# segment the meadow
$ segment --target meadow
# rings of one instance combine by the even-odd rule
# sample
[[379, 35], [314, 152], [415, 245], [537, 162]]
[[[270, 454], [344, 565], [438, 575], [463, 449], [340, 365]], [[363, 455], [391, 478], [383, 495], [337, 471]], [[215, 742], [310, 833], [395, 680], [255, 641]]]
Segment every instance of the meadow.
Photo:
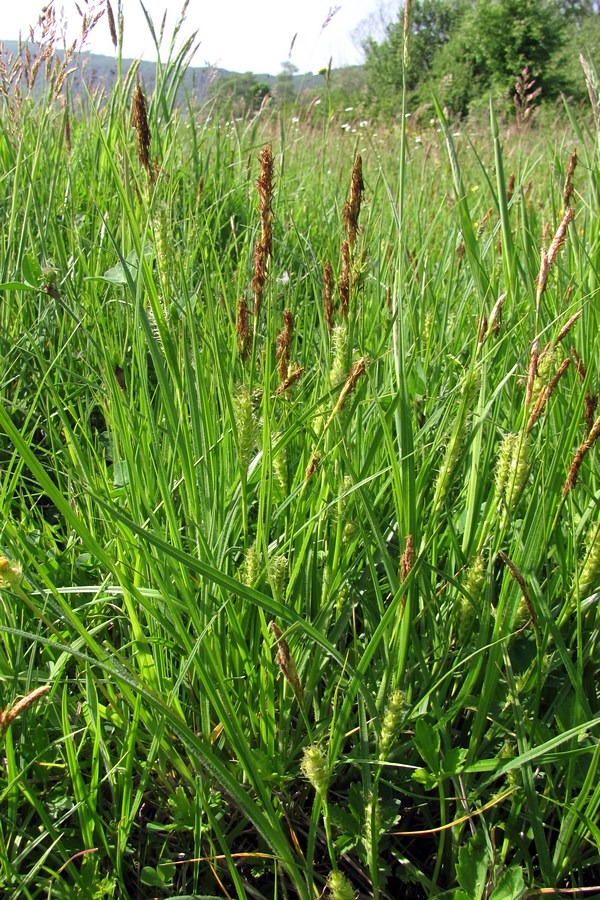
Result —
[[147, 98], [132, 73], [109, 97], [0, 99], [0, 386], [0, 698], [0, 891], [9, 898], [428, 898], [506, 900], [537, 896], [586, 897], [600, 892], [600, 698], [598, 693], [600, 557], [599, 387], [600, 134], [593, 110], [559, 109], [553, 128], [499, 126], [493, 106], [478, 132], [449, 126], [439, 108], [424, 125], [376, 126], [324, 106], [281, 113], [267, 107], [251, 119], [219, 121], [218, 110], [183, 104], [176, 91], [184, 54], [159, 67], [155, 93]]

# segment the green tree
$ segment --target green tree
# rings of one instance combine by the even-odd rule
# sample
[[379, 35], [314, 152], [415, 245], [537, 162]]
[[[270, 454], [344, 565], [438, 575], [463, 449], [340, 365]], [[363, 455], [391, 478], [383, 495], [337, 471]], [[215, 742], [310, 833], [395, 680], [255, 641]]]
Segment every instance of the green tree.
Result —
[[274, 94], [278, 103], [282, 105], [286, 105], [292, 102], [297, 94], [294, 85], [294, 76], [298, 71], [298, 67], [286, 59], [282, 64], [282, 69], [276, 78], [274, 88]]
[[527, 66], [545, 95], [550, 98], [556, 95], [560, 89], [560, 80], [549, 64], [552, 57], [563, 42], [565, 21], [558, 4], [552, 0], [478, 0], [474, 22], [473, 37], [479, 50], [481, 62], [489, 74], [490, 84], [508, 94], [512, 93], [517, 75]]
[[[468, 6], [466, 0], [417, 0], [412, 4], [409, 42], [410, 52], [405, 74], [407, 90], [412, 93], [429, 77], [436, 53], [446, 44]], [[364, 44], [368, 85], [384, 107], [395, 103], [402, 90], [403, 81], [404, 25], [404, 8], [401, 7], [397, 20], [387, 26], [385, 38], [380, 44], [369, 38]]]
[[[565, 85], [564, 68], [556, 62], [568, 35], [587, 26], [598, 4], [589, 0], [476, 0], [421, 0], [414, 3], [411, 15], [409, 60], [405, 75], [410, 100], [418, 104], [430, 99], [432, 90], [456, 114], [466, 113], [474, 101], [491, 91], [505, 98], [511, 106], [516, 78], [526, 66], [546, 99], [554, 99]], [[378, 44], [371, 40], [365, 42], [366, 66], [370, 89], [384, 108], [395, 102], [402, 88], [403, 72], [403, 8], [397, 21], [388, 26], [385, 40]]]
[[269, 85], [257, 81], [254, 75], [250, 71], [242, 74], [233, 73], [219, 77], [211, 85], [209, 89], [209, 95], [217, 101], [219, 109], [227, 114], [242, 115], [258, 110], [270, 92]]

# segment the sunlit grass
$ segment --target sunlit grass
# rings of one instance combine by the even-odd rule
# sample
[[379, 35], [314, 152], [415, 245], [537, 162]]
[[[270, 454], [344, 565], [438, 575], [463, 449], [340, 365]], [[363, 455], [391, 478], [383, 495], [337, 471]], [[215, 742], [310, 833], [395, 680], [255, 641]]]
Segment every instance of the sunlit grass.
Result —
[[[598, 161], [593, 136], [574, 117], [566, 141], [555, 144], [532, 131], [503, 139], [496, 122], [473, 144], [449, 131], [442, 115], [401, 153], [399, 135], [309, 125], [265, 112], [255, 120], [223, 123], [176, 107], [171, 85], [183, 61], [175, 56], [148, 105], [150, 167], [140, 164], [130, 108], [133, 80], [107, 100], [71, 110], [71, 149], [64, 139], [65, 112], [56, 105], [4, 108], [0, 138], [2, 403], [0, 407], [2, 534], [0, 679], [5, 710], [41, 686], [51, 689], [8, 723], [0, 785], [0, 885], [8, 897], [278, 896], [330, 896], [517, 897], [542, 888], [585, 888], [600, 884], [598, 698], [599, 476], [597, 449], [598, 335]], [[256, 187], [261, 150], [273, 150], [272, 257], [262, 256], [267, 275], [256, 317], [256, 243], [264, 233]], [[569, 203], [575, 213], [540, 291], [540, 261], [563, 219], [566, 170], [574, 146], [579, 156]], [[361, 154], [365, 189], [354, 243], [344, 214], [357, 152]], [[330, 323], [325, 314], [323, 273], [328, 261], [334, 277]], [[240, 299], [249, 313], [249, 352], [240, 352]], [[287, 348], [287, 380], [281, 366], [282, 340]]]

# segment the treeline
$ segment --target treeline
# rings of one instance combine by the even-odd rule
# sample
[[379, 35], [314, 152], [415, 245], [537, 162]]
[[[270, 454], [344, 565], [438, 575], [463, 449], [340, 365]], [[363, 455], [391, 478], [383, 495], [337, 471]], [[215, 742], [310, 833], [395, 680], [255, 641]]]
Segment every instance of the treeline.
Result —
[[368, 37], [364, 42], [367, 92], [379, 112], [390, 113], [397, 109], [404, 82], [411, 107], [430, 102], [432, 91], [453, 116], [464, 115], [488, 99], [490, 92], [512, 105], [517, 77], [525, 77], [531, 94], [536, 93], [536, 102], [553, 101], [562, 93], [577, 101], [585, 100], [586, 84], [580, 62], [580, 53], [597, 64], [600, 48], [600, 3], [588, 0], [435, 0], [414, 0], [408, 7], [408, 55], [405, 59], [405, 7], [401, 6], [396, 20], [387, 26], [385, 37], [380, 43]]

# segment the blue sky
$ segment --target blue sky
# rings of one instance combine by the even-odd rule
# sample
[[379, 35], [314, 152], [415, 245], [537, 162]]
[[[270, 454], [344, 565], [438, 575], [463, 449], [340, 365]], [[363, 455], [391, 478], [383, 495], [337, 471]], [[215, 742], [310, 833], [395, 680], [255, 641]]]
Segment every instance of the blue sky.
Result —
[[[190, 0], [180, 37], [186, 37], [196, 30], [200, 46], [193, 65], [209, 64], [236, 71], [249, 71], [277, 74], [281, 69], [281, 62], [289, 59], [301, 72], [316, 71], [326, 66], [332, 56], [334, 67], [359, 63], [364, 59], [353, 33], [358, 26], [381, 8], [381, 0], [266, 0]], [[122, 0], [124, 20], [124, 56], [152, 58], [152, 46], [139, 0]], [[16, 39], [20, 29], [24, 38], [31, 24], [36, 24], [41, 7], [49, 0], [20, 0], [16, 4], [5, 1], [0, 19], [0, 35], [2, 39]], [[88, 50], [109, 55], [113, 53], [105, 16], [91, 33]], [[58, 20], [62, 10], [69, 25], [69, 38], [79, 33], [81, 20], [74, 0], [53, 0]], [[158, 30], [167, 4], [166, 0], [146, 0], [145, 5]], [[170, 2], [165, 31], [167, 44], [182, 7]], [[104, 8], [104, 0], [78, 0], [82, 12]], [[115, 14], [118, 0], [111, 0]]]

